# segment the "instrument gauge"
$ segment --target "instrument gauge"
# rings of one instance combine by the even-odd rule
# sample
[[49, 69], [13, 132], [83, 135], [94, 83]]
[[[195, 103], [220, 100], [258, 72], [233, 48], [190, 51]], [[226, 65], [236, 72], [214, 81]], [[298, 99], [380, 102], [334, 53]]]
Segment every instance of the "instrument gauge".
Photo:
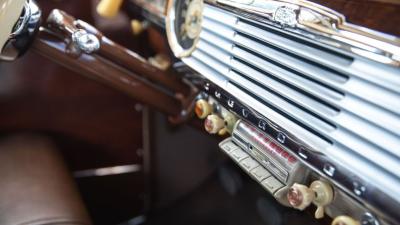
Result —
[[180, 58], [189, 56], [193, 51], [196, 47], [199, 37], [201, 31], [203, 16], [202, 17], [203, 9], [203, 0], [171, 0], [169, 3], [167, 12], [166, 21], [166, 25], [168, 40], [173, 52], [176, 56]]

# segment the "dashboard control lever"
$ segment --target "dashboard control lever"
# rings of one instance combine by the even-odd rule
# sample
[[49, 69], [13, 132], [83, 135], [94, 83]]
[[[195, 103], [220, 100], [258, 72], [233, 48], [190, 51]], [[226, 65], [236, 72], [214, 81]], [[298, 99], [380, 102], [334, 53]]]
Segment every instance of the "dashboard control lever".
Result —
[[163, 71], [148, 63], [144, 58], [109, 39], [93, 26], [83, 21], [77, 19], [58, 9], [54, 9], [50, 14], [47, 20], [39, 30], [37, 37], [32, 47], [35, 52], [61, 65], [89, 78], [110, 86], [139, 101], [157, 109], [162, 112], [168, 114], [171, 122], [176, 124], [187, 120], [191, 114], [197, 92], [194, 88], [186, 84], [176, 75], [171, 71]]

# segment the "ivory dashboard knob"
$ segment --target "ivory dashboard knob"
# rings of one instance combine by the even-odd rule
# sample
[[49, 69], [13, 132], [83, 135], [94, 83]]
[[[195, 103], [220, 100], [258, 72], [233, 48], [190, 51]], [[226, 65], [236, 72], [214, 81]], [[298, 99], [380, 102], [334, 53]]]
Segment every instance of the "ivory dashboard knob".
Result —
[[134, 20], [131, 20], [130, 25], [131, 23], [131, 28], [133, 35], [137, 36], [138, 35], [140, 34], [149, 27], [149, 22], [145, 21], [141, 21], [136, 19], [132, 19]]
[[116, 16], [123, 2], [123, 0], [101, 0], [99, 4], [97, 6], [97, 13], [103, 17], [110, 18]]
[[219, 132], [219, 131], [225, 127], [224, 120], [218, 116], [213, 114], [208, 116], [207, 117], [205, 121], [204, 126], [207, 132], [211, 134], [215, 134]]
[[344, 216], [339, 216], [334, 219], [331, 224], [332, 225], [360, 225], [360, 222], [356, 221], [356, 220], [349, 216], [346, 216], [342, 215]]
[[288, 201], [290, 205], [294, 208], [301, 210], [303, 210], [311, 204], [311, 203], [314, 199], [314, 193], [311, 189], [306, 186], [301, 184], [295, 183], [289, 190], [287, 196]]
[[223, 136], [224, 136], [228, 133], [228, 129], [226, 128], [227, 127], [223, 128], [218, 131], [218, 135]]
[[227, 115], [222, 115], [224, 116], [224, 120], [226, 127], [229, 132], [232, 132], [237, 121], [237, 119], [233, 114], [229, 113], [225, 114]]
[[198, 118], [203, 119], [205, 118], [212, 113], [212, 107], [207, 101], [203, 99], [198, 99], [195, 105], [195, 112]]
[[319, 219], [324, 217], [324, 207], [331, 203], [333, 199], [333, 190], [331, 186], [331, 185], [326, 182], [319, 180], [315, 180], [317, 181], [312, 182], [310, 186], [310, 189], [315, 193], [315, 197], [313, 201], [313, 204], [317, 206], [317, 209], [315, 213], [315, 219]]

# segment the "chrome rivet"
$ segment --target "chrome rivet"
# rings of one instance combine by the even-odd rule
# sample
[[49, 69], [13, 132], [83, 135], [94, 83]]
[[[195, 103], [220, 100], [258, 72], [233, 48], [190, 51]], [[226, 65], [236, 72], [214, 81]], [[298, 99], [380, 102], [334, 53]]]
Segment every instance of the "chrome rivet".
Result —
[[333, 177], [334, 173], [335, 173], [336, 169], [334, 166], [327, 164], [325, 164], [323, 168], [323, 170], [325, 173], [326, 174], [330, 176], [331, 177]]
[[280, 143], [284, 144], [286, 140], [286, 138], [285, 134], [284, 134], [280, 132], [279, 134], [278, 132], [277, 139]]
[[216, 93], [214, 93], [216, 98], [220, 99], [221, 97], [221, 93], [217, 91], [214, 92]]
[[233, 108], [235, 103], [233, 100], [229, 99], [227, 103], [230, 108]]
[[358, 182], [354, 181], [353, 184], [353, 192], [358, 196], [359, 196], [363, 195], [366, 190], [366, 187]]
[[263, 130], [265, 131], [267, 126], [267, 122], [266, 122], [263, 120], [259, 120], [258, 127]]

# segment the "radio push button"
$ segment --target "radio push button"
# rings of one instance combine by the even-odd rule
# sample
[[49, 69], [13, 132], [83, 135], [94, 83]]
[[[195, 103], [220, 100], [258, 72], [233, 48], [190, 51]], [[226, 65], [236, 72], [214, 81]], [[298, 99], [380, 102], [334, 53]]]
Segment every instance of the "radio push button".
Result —
[[271, 174], [266, 169], [261, 166], [257, 167], [250, 172], [253, 177], [260, 182], [265, 179], [271, 176]]
[[230, 154], [230, 155], [235, 161], [239, 162], [249, 157], [249, 155], [247, 153], [240, 149], [237, 149], [233, 151]]
[[248, 172], [252, 170], [258, 166], [260, 165], [257, 161], [250, 157], [246, 159], [245, 158], [242, 162], [241, 160], [240, 166], [246, 170]]
[[233, 143], [234, 142], [227, 140], [229, 141], [225, 141], [220, 144], [220, 148], [225, 152], [229, 154], [232, 151], [239, 148], [238, 146]]
[[263, 187], [267, 189], [269, 192], [273, 194], [274, 193], [278, 190], [284, 186], [283, 184], [274, 177], [272, 176], [270, 176], [270, 177], [266, 179], [261, 183]]
[[212, 114], [213, 115], [208, 115], [204, 123], [204, 126], [206, 131], [211, 134], [215, 134], [219, 132], [219, 131], [225, 127], [225, 123], [223, 119], [216, 115]]

